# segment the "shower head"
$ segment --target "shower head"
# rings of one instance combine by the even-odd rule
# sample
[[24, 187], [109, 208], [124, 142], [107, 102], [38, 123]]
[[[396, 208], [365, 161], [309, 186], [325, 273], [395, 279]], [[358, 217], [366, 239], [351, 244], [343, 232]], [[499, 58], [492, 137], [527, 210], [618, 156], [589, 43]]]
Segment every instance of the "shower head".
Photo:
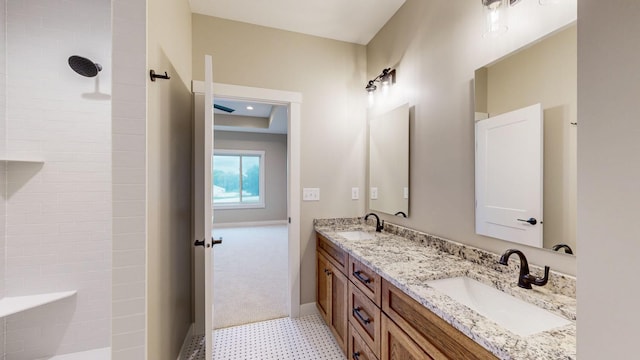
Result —
[[94, 77], [103, 69], [101, 65], [81, 56], [74, 55], [69, 57], [68, 62], [70, 67], [77, 73], [83, 76], [88, 77]]

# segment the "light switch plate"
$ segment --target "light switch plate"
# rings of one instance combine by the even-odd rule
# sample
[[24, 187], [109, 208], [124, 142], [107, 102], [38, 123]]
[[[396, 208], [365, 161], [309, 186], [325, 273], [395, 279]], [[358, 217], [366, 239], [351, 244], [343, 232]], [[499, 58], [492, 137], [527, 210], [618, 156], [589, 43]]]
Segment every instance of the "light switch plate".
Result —
[[359, 198], [359, 188], [357, 187], [352, 187], [351, 192], [351, 196], [352, 200], [358, 200]]
[[320, 189], [318, 188], [303, 188], [303, 201], [319, 201], [320, 199]]
[[378, 199], [378, 188], [376, 187], [371, 187], [370, 190], [370, 198], [371, 200], [375, 200]]
[[403, 192], [403, 198], [405, 199], [409, 199], [409, 189], [408, 187], [404, 187]]

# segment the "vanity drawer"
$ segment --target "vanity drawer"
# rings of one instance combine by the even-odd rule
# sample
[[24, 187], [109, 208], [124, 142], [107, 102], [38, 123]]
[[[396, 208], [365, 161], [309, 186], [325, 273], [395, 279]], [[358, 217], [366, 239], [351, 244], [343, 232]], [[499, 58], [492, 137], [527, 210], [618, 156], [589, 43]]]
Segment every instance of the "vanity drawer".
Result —
[[352, 325], [349, 325], [349, 330], [348, 349], [347, 358], [351, 360], [378, 360], [378, 358], [368, 346]]
[[382, 310], [392, 320], [421, 348], [434, 359], [471, 360], [482, 360], [497, 359], [494, 355], [453, 327], [422, 305], [388, 282], [383, 279], [382, 284]]
[[381, 306], [381, 295], [382, 291], [381, 286], [381, 277], [368, 267], [352, 257], [349, 257], [349, 265], [348, 274], [350, 281], [379, 307]]
[[373, 352], [377, 358], [380, 354], [380, 335], [381, 327], [380, 322], [381, 314], [381, 310], [352, 283], [349, 282], [348, 304], [349, 314], [349, 322], [357, 333], [358, 333], [367, 345]]
[[317, 237], [317, 249], [325, 255], [329, 261], [333, 263], [343, 274], [346, 274], [348, 263], [348, 253], [341, 249], [323, 236], [322, 234], [316, 233]]

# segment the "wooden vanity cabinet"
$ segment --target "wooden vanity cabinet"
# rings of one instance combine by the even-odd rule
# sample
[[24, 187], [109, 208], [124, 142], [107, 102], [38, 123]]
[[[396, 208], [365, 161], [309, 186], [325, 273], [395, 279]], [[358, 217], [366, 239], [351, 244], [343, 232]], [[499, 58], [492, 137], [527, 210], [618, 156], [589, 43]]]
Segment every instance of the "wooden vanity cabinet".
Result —
[[318, 233], [317, 238], [317, 308], [349, 360], [496, 360], [495, 356], [399, 289], [382, 278], [370, 268], [352, 257], [339, 247]]
[[[441, 359], [458, 360], [493, 360], [498, 359], [493, 354], [455, 328], [400, 290], [385, 280], [382, 281], [382, 311], [427, 355], [426, 359], [432, 358], [437, 360]], [[390, 339], [399, 339], [400, 337], [397, 332], [388, 333], [392, 327], [388, 326], [382, 333], [382, 345], [383, 351], [381, 360], [392, 359], [402, 359], [397, 357], [390, 357], [393, 346]]]
[[[329, 257], [325, 251], [318, 246], [316, 254], [317, 261], [316, 266], [317, 287], [316, 291], [317, 299], [317, 307], [321, 315], [335, 337], [340, 347], [345, 354], [347, 350], [348, 330], [348, 314], [347, 310], [348, 304], [348, 281], [344, 272], [347, 262], [345, 258], [342, 267], [335, 265], [335, 258]], [[334, 255], [339, 255], [339, 252], [333, 252]]]

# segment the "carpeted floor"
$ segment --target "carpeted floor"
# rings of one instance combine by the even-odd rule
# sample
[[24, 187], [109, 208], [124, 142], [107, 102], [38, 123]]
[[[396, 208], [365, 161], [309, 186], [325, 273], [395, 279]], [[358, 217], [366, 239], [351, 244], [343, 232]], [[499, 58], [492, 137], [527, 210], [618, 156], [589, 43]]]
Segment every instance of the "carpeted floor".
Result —
[[218, 329], [288, 316], [287, 309], [287, 285], [288, 271], [287, 264], [288, 238], [286, 225], [214, 229], [215, 238], [223, 237], [223, 243], [214, 247], [213, 264], [214, 277], [213, 284], [213, 319], [214, 329]]

